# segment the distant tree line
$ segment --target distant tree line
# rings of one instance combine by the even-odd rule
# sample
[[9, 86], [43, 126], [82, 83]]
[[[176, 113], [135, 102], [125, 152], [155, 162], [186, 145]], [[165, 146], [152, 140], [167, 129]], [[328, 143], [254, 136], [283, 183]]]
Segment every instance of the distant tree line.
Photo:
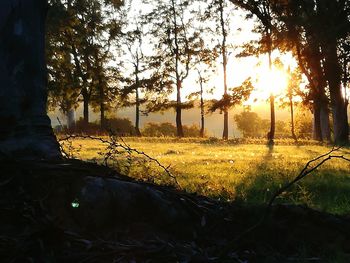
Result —
[[[291, 137], [297, 138], [294, 120], [294, 97], [298, 96], [313, 115], [313, 138], [320, 141], [332, 139], [339, 144], [348, 142], [349, 129], [347, 112], [348, 102], [346, 94], [349, 83], [350, 47], [349, 37], [350, 29], [349, 17], [350, 9], [348, 1], [336, 0], [332, 1], [252, 0], [218, 0], [202, 1], [172, 0], [148, 1], [139, 5], [148, 6], [142, 10], [133, 11], [133, 1], [106, 0], [50, 0], [47, 33], [47, 55], [49, 83], [49, 107], [58, 109], [72, 119], [72, 113], [79, 105], [83, 105], [83, 121], [78, 123], [88, 129], [90, 121], [89, 108], [100, 114], [99, 126], [102, 131], [108, 129], [108, 114], [120, 107], [135, 106], [135, 120], [133, 124], [136, 136], [141, 136], [140, 119], [150, 113], [173, 109], [175, 113], [176, 136], [181, 137], [185, 136], [182, 114], [183, 110], [196, 106], [201, 107], [199, 134], [204, 137], [205, 115], [209, 112], [219, 111], [223, 113], [223, 140], [228, 138], [229, 109], [247, 100], [254, 89], [254, 83], [250, 77], [237, 87], [229, 87], [227, 80], [227, 67], [229, 59], [235, 56], [256, 56], [267, 53], [270, 69], [273, 64], [272, 51], [291, 52], [298, 62], [298, 73], [290, 72], [290, 83], [300, 83], [290, 87], [281, 103], [291, 111]], [[235, 48], [230, 33], [233, 29], [232, 19], [236, 16], [236, 7], [246, 10], [246, 19], [255, 19], [255, 31], [262, 37], [257, 41], [246, 42], [239, 50]], [[205, 94], [211, 88], [206, 85], [211, 74], [222, 70], [223, 79], [222, 98], [206, 103]], [[278, 124], [275, 120], [275, 95], [270, 95], [271, 117], [265, 131], [270, 141], [274, 139]], [[192, 75], [198, 75], [198, 87], [185, 87], [185, 82]], [[300, 90], [301, 76], [305, 76], [308, 82], [304, 91]], [[182, 96], [184, 88], [193, 91], [187, 100]], [[175, 101], [168, 98], [171, 93], [177, 94]]]

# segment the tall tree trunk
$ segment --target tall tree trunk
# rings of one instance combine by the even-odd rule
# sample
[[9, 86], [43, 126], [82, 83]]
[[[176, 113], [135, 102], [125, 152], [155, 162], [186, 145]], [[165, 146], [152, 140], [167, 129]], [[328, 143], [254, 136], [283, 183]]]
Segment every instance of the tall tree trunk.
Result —
[[182, 137], [184, 137], [184, 135], [182, 123], [182, 109], [181, 104], [182, 106], [181, 97], [181, 82], [179, 79], [177, 82], [177, 96], [176, 113], [176, 122], [177, 132], [177, 136], [181, 138]]
[[140, 106], [139, 89], [140, 85], [139, 78], [139, 54], [138, 51], [136, 55], [135, 74], [135, 82], [136, 86], [135, 91], [136, 102], [135, 117], [135, 128], [136, 136], [141, 136], [141, 133], [139, 128], [140, 116]]
[[342, 94], [341, 79], [341, 71], [338, 59], [337, 52], [337, 45], [336, 41], [330, 41], [324, 46], [325, 60], [325, 74], [328, 81], [330, 93], [331, 101], [331, 105], [333, 118], [333, 122], [334, 140], [336, 144], [345, 144], [349, 142], [349, 129], [347, 115], [346, 103], [345, 99]]
[[321, 126], [321, 115], [320, 102], [316, 99], [314, 99], [313, 108], [313, 139], [318, 141], [322, 141], [323, 140]]
[[320, 113], [320, 119], [321, 131], [323, 140], [325, 140], [329, 142], [331, 141], [330, 124], [329, 115], [329, 111], [328, 106], [323, 103], [321, 104]]
[[320, 47], [319, 43], [315, 42], [314, 38], [311, 35], [309, 38], [310, 48], [309, 46], [310, 52], [308, 59], [311, 72], [312, 92], [314, 104], [314, 108], [317, 108], [313, 112], [317, 115], [313, 117], [315, 120], [314, 125], [316, 125], [314, 131], [314, 139], [321, 141], [324, 140], [330, 141], [330, 130], [328, 112], [328, 108], [329, 102], [325, 90], [327, 83], [324, 75], [324, 71], [322, 63], [322, 55], [320, 51]]
[[182, 108], [181, 95], [182, 81], [180, 75], [180, 71], [179, 67], [180, 59], [178, 37], [178, 32], [177, 17], [175, 5], [175, 1], [173, 0], [172, 1], [172, 9], [174, 24], [174, 41], [175, 47], [174, 51], [175, 55], [175, 67], [176, 83], [177, 99], [176, 108], [175, 106], [176, 114], [176, 119], [177, 137], [181, 138], [185, 136], [184, 135], [182, 123]]
[[[227, 57], [226, 42], [227, 34], [225, 26], [224, 13], [224, 9], [223, 0], [220, 0], [219, 2], [220, 22], [222, 38], [221, 48], [222, 50], [223, 63], [224, 91], [224, 98], [225, 96], [226, 98], [228, 89], [227, 84]], [[228, 112], [228, 106], [224, 106], [224, 121], [223, 134], [222, 138], [225, 140], [229, 139], [228, 138], [228, 119], [229, 121]]]
[[100, 101], [100, 127], [101, 131], [105, 131], [106, 127], [105, 106], [105, 99], [104, 88], [103, 86], [101, 77], [99, 75], [99, 83]]
[[68, 109], [67, 116], [67, 126], [70, 133], [71, 131], [71, 133], [75, 131], [75, 126], [76, 122], [75, 115], [75, 111], [74, 109], [70, 109], [69, 111]]
[[107, 127], [106, 126], [106, 121], [105, 110], [106, 112], [105, 103], [105, 94], [104, 85], [103, 85], [101, 77], [99, 75], [99, 82], [100, 88], [99, 86], [100, 94], [100, 119], [101, 131], [105, 131]]
[[[275, 97], [273, 93], [271, 91], [270, 100], [270, 130], [268, 134], [268, 138], [269, 144], [273, 144], [274, 143], [275, 133], [275, 125], [276, 127], [275, 121], [276, 123], [275, 116]], [[272, 69], [272, 41], [270, 31], [271, 30], [267, 29], [268, 47], [268, 51], [269, 67], [269, 71], [273, 70]]]
[[295, 132], [294, 116], [294, 114], [293, 99], [291, 95], [289, 98], [290, 102], [290, 106], [291, 122], [291, 133], [292, 137], [296, 142], [297, 140], [297, 138]]
[[50, 121], [46, 113], [47, 86], [47, 77], [45, 57], [45, 23], [47, 8], [47, 3], [43, 0], [2, 0], [0, 3], [0, 120], [1, 124], [0, 129], [0, 155], [9, 156], [16, 158], [28, 158], [32, 159], [39, 158], [60, 158], [59, 146], [54, 136], [51, 128]]
[[105, 111], [105, 107], [104, 102], [100, 102], [100, 125], [101, 131], [104, 131], [106, 128], [106, 124]]
[[87, 93], [88, 92], [84, 92], [82, 93], [83, 97], [83, 113], [84, 129], [86, 129], [88, 127], [89, 123], [89, 97]]
[[200, 102], [201, 118], [201, 122], [200, 133], [200, 137], [202, 138], [204, 137], [205, 123], [204, 114], [205, 116], [204, 106], [203, 89], [203, 80], [201, 76], [200, 77]]
[[140, 104], [139, 93], [139, 89], [137, 85], [135, 92], [136, 94], [136, 108], [135, 125], [136, 135], [139, 136], [141, 136], [140, 127], [139, 129], [140, 115]]

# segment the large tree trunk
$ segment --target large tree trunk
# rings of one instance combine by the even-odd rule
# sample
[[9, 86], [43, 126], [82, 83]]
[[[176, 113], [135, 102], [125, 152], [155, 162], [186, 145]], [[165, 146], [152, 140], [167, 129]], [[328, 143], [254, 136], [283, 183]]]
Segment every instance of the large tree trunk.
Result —
[[319, 43], [315, 42], [312, 36], [309, 37], [310, 47], [310, 53], [308, 57], [309, 65], [311, 72], [312, 93], [314, 102], [314, 115], [315, 124], [314, 132], [315, 130], [314, 139], [321, 141], [324, 140], [330, 141], [330, 137], [329, 114], [328, 110], [329, 100], [326, 94], [325, 90], [327, 83], [324, 75], [324, 71], [322, 63], [322, 55], [320, 51]]
[[321, 115], [320, 105], [319, 101], [315, 100], [314, 99], [313, 108], [313, 139], [318, 141], [322, 141], [323, 139], [322, 135], [320, 113]]
[[320, 110], [320, 117], [321, 129], [323, 140], [330, 141], [331, 141], [330, 125], [329, 116], [329, 111], [327, 105], [323, 105], [322, 103]]
[[348, 124], [346, 104], [345, 100], [342, 95], [341, 78], [341, 71], [338, 59], [337, 52], [336, 41], [332, 42], [328, 42], [325, 46], [325, 74], [328, 81], [330, 92], [332, 113], [333, 117], [334, 140], [336, 144], [345, 144], [349, 142], [349, 128]]
[[59, 146], [54, 136], [51, 128], [50, 121], [46, 113], [46, 106], [47, 92], [46, 88], [47, 80], [47, 76], [45, 58], [45, 23], [47, 8], [47, 3], [43, 0], [2, 0], [0, 3], [0, 120], [1, 124], [0, 129], [0, 153], [5, 156], [17, 158], [58, 158], [60, 155]]

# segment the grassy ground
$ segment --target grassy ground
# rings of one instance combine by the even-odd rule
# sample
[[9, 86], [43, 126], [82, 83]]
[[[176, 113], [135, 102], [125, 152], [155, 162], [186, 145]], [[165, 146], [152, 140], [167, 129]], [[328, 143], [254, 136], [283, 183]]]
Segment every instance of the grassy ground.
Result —
[[[126, 138], [125, 142], [131, 147], [144, 152], [160, 161], [165, 166], [170, 166], [169, 170], [175, 175], [181, 187], [188, 191], [226, 200], [242, 201], [255, 204], [260, 204], [268, 201], [272, 194], [281, 186], [295, 177], [309, 160], [329, 151], [330, 147], [307, 141], [299, 145], [292, 145], [287, 141], [278, 141], [272, 150], [260, 141], [245, 141], [238, 143], [234, 141], [224, 143], [214, 140], [184, 139]], [[304, 204], [320, 210], [338, 214], [350, 214], [350, 163], [339, 160], [331, 160], [279, 197], [277, 202], [284, 202], [296, 204]], [[120, 158], [122, 171], [134, 177], [159, 183], [170, 183], [171, 179], [154, 163], [146, 161], [142, 155], [134, 154], [129, 166], [126, 158]], [[76, 157], [87, 160], [101, 161], [104, 151], [103, 144], [90, 139], [75, 139], [72, 144]], [[339, 154], [350, 156], [349, 148], [340, 150]]]

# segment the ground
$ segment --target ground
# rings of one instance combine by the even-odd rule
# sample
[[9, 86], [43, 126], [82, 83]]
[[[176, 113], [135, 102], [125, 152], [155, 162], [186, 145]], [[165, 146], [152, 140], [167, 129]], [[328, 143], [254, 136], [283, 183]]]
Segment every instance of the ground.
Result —
[[[13, 159], [0, 160], [2, 171], [0, 175], [0, 258], [5, 262], [111, 262], [134, 263], [158, 262], [205, 263], [243, 262], [252, 263], [311, 262], [350, 263], [349, 161], [332, 160], [289, 190], [284, 192], [274, 205], [267, 207], [266, 203], [274, 191], [299, 173], [307, 161], [329, 150], [328, 146], [314, 145], [288, 145], [281, 141], [272, 149], [262, 145], [243, 144], [232, 141], [224, 143], [216, 140], [173, 139], [117, 138], [110, 143], [107, 138], [95, 138], [109, 147], [105, 150], [96, 140], [76, 138], [72, 141], [65, 141], [65, 153], [79, 155], [88, 162], [71, 159], [52, 161], [20, 161]], [[349, 149], [342, 149], [337, 153], [349, 157]], [[98, 162], [113, 165], [114, 169], [90, 162]], [[317, 210], [299, 204], [307, 204]]]
[[[234, 140], [226, 143], [213, 139], [195, 139], [187, 138], [179, 140], [172, 138], [123, 138], [126, 144], [155, 158], [172, 172], [177, 179], [182, 189], [217, 199], [255, 204], [264, 204], [278, 188], [294, 178], [309, 160], [327, 152], [333, 147], [329, 145], [322, 145], [312, 141], [302, 141], [296, 146], [293, 141], [285, 140], [277, 141], [273, 149], [268, 148], [262, 140], [249, 140], [238, 143]], [[350, 214], [350, 163], [340, 160], [331, 160], [281, 196], [277, 201], [281, 203], [302, 204], [323, 211], [336, 214]], [[172, 179], [168, 176], [153, 162], [147, 162], [143, 165], [139, 165], [140, 160], [145, 160], [142, 155], [133, 154], [132, 165], [123, 171], [132, 177], [163, 184], [172, 183]], [[101, 162], [105, 145], [95, 140], [87, 139], [74, 139], [72, 148], [75, 156], [84, 160]], [[350, 148], [343, 148], [337, 153], [350, 157]]]

